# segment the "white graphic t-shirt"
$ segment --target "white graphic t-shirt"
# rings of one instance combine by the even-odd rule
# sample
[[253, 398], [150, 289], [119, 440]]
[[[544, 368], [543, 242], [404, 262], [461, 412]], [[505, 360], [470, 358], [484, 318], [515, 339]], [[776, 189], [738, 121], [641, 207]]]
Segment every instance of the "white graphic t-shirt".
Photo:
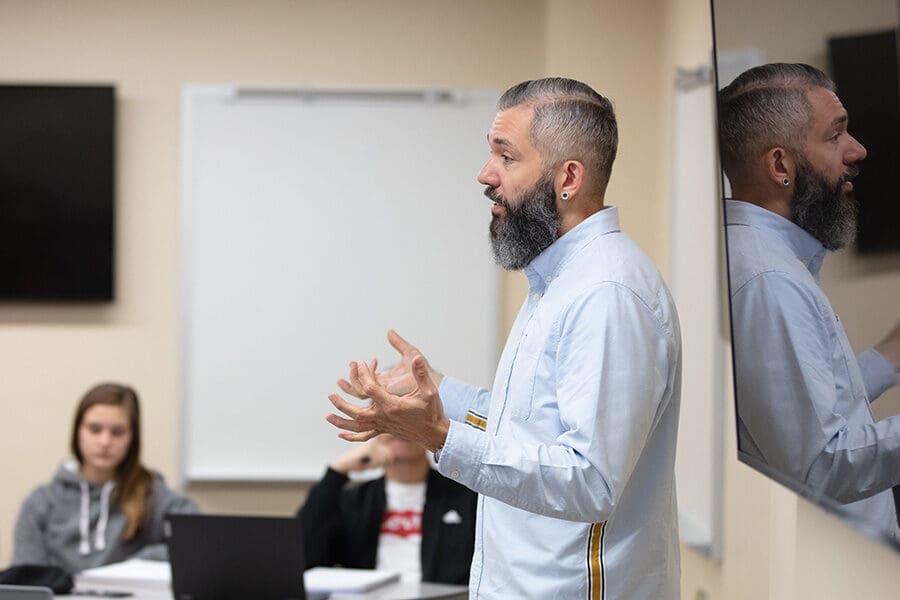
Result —
[[414, 484], [407, 484], [387, 480], [385, 484], [386, 502], [385, 511], [381, 526], [376, 561], [376, 568], [386, 570], [400, 572], [402, 581], [421, 581], [421, 568], [420, 553], [422, 534], [422, 515], [425, 502], [426, 488], [425, 482]]

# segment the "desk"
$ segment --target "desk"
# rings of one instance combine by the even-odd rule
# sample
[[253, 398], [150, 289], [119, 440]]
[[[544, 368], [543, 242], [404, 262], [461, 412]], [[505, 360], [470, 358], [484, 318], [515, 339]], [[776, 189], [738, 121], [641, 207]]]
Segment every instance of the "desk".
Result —
[[[332, 594], [329, 600], [464, 600], [468, 598], [467, 587], [463, 586], [429, 583], [406, 583], [400, 582], [381, 587], [366, 593], [352, 594]], [[129, 588], [134, 595], [125, 600], [172, 600], [173, 596], [170, 590], [155, 588]], [[122, 586], [99, 585], [80, 586], [84, 589], [122, 591], [126, 589]], [[102, 600], [102, 597], [72, 594], [63, 596], [55, 596], [61, 600], [68, 599], [79, 599]]]

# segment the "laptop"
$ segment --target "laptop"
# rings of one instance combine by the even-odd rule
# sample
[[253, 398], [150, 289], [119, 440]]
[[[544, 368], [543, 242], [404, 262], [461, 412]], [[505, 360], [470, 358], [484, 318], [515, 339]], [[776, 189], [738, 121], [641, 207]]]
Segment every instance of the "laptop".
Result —
[[53, 600], [54, 595], [51, 589], [45, 587], [12, 585], [4, 585], [0, 584], [0, 600]]
[[287, 517], [232, 516], [170, 513], [166, 515], [165, 531], [171, 568], [173, 597], [177, 600], [315, 600], [327, 598], [327, 594], [306, 594], [303, 581], [304, 563], [303, 545], [299, 519]]

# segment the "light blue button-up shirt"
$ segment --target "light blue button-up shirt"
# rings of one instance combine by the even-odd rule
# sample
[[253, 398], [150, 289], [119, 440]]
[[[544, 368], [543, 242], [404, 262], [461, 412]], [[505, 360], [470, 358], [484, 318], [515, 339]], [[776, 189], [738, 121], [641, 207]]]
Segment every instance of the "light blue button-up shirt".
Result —
[[815, 500], [830, 499], [844, 505], [840, 510], [868, 532], [896, 538], [898, 531], [891, 486], [900, 483], [900, 416], [875, 422], [868, 404], [898, 380], [894, 366], [873, 348], [855, 357], [841, 324], [819, 284], [819, 273], [825, 253], [824, 247], [802, 228], [774, 213], [750, 203], [728, 200], [726, 206], [731, 288], [739, 447], [756, 466], [774, 469], [784, 480]]
[[445, 377], [439, 389], [451, 426], [437, 466], [442, 473], [481, 493], [469, 593], [472, 598], [654, 600], [678, 598], [680, 569], [674, 477], [673, 473], [680, 394], [681, 350], [677, 317], [671, 297], [654, 265], [619, 227], [617, 209], [608, 208], [591, 216], [556, 241], [526, 268], [530, 291], [511, 331], [498, 366], [492, 393]]

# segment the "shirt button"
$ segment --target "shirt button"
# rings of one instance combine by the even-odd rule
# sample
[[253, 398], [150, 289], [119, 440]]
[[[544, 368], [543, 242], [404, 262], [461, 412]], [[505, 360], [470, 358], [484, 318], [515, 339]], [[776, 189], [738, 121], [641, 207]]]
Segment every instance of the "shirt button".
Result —
[[451, 478], [456, 479], [458, 479], [460, 475], [460, 473], [458, 470], [454, 469], [455, 470], [452, 470], [450, 474]]
[[545, 283], [549, 284], [552, 280], [552, 276], [548, 275], [549, 276], [545, 276], [544, 279]]
[[540, 294], [536, 292], [532, 294], [532, 300], [536, 302], [540, 299]]

